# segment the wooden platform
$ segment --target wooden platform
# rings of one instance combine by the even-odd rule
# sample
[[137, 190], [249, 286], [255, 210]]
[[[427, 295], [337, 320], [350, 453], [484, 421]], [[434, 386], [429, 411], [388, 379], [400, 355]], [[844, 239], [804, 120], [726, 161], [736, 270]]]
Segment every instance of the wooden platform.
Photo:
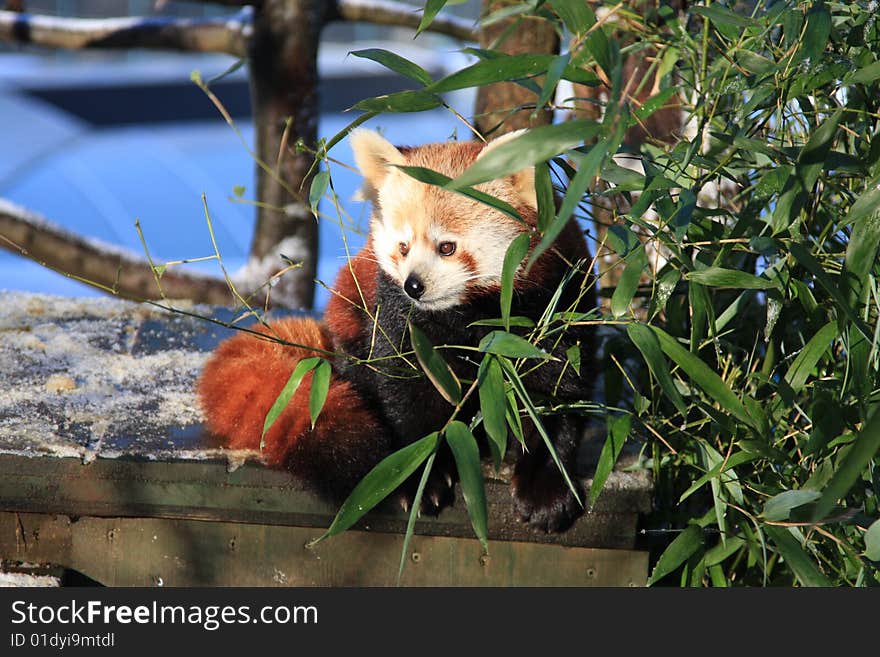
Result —
[[[289, 474], [265, 468], [255, 455], [220, 451], [203, 436], [191, 386], [208, 350], [226, 333], [202, 320], [110, 300], [74, 300], [0, 292], [0, 515], [0, 557], [6, 569], [26, 569], [35, 564], [76, 572], [101, 584], [123, 586], [187, 585], [329, 586], [393, 585], [396, 580], [406, 516], [390, 505], [380, 505], [352, 530], [308, 550], [306, 544], [331, 522], [335, 509], [308, 493]], [[643, 585], [647, 577], [647, 553], [634, 550], [638, 514], [650, 510], [651, 484], [646, 471], [613, 472], [599, 503], [562, 535], [539, 535], [514, 519], [504, 470], [497, 476], [489, 470], [490, 554], [483, 555], [461, 502], [436, 518], [420, 519], [407, 558], [403, 584], [467, 586]], [[210, 308], [187, 308], [188, 313], [210, 314]]]

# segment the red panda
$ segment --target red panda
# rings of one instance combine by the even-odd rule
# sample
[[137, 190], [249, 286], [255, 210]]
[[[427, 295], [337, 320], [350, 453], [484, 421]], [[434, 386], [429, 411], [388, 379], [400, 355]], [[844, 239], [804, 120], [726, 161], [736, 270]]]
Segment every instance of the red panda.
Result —
[[[485, 153], [516, 136], [515, 132], [488, 143], [454, 142], [397, 148], [374, 131], [358, 129], [350, 137], [357, 165], [364, 177], [363, 195], [373, 206], [368, 244], [339, 271], [322, 323], [311, 319], [286, 319], [259, 330], [293, 343], [336, 353], [328, 398], [314, 429], [310, 429], [308, 406], [309, 374], [265, 439], [264, 453], [270, 465], [287, 469], [333, 501], [342, 501], [365, 474], [388, 454], [443, 427], [453, 410], [423, 374], [408, 351], [410, 322], [415, 325], [436, 345], [474, 347], [493, 327], [472, 325], [479, 320], [498, 317], [503, 259], [512, 240], [525, 231], [532, 233], [532, 249], [537, 245], [537, 206], [533, 167], [476, 188], [512, 205], [525, 221], [518, 221], [486, 205], [456, 193], [416, 181], [396, 165], [423, 166], [455, 179]], [[208, 361], [197, 387], [208, 430], [229, 447], [259, 449], [264, 417], [300, 359], [317, 354], [243, 333], [222, 343]], [[556, 309], [582, 312], [596, 307], [588, 251], [582, 231], [573, 220], [525, 276], [523, 263], [515, 278], [511, 314], [538, 319], [567, 276]], [[538, 433], [525, 422], [527, 448], [515, 465], [511, 488], [519, 518], [545, 531], [564, 531], [582, 511]], [[522, 379], [531, 395], [565, 401], [585, 400], [591, 394], [589, 362], [594, 352], [593, 332], [586, 327], [574, 326], [540, 344], [558, 357], [536, 368]], [[453, 487], [457, 477], [450, 454], [440, 451], [425, 491], [420, 511], [434, 514], [453, 501]], [[548, 415], [544, 422], [562, 464], [571, 472], [584, 421], [579, 415]], [[472, 350], [445, 348], [444, 357], [461, 380], [476, 379], [477, 365]], [[575, 344], [580, 348], [583, 376], [566, 366], [565, 352]], [[413, 503], [415, 476], [398, 491], [404, 509]], [[468, 422], [480, 408], [475, 394], [458, 417]]]

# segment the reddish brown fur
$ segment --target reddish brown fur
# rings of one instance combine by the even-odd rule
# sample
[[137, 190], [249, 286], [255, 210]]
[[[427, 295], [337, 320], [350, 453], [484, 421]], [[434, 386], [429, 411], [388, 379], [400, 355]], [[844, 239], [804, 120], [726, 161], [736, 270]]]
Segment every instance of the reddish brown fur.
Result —
[[[350, 483], [358, 481], [385, 451], [383, 430], [375, 416], [366, 406], [348, 382], [332, 374], [328, 395], [314, 429], [310, 427], [309, 403], [312, 375], [308, 373], [289, 403], [266, 434], [262, 454], [270, 466], [283, 467], [304, 478], [330, 497], [341, 499], [349, 493]], [[208, 430], [228, 448], [259, 450], [265, 417], [299, 361], [317, 354], [312, 350], [286, 345], [246, 333], [240, 333], [221, 344], [207, 362], [198, 383], [198, 394]], [[287, 342], [312, 346], [325, 350], [332, 349], [330, 338], [323, 326], [316, 320], [297, 318], [283, 320], [255, 330], [264, 335], [276, 335]]]
[[451, 178], [461, 175], [474, 161], [484, 147], [484, 143], [473, 141], [460, 141], [434, 144], [429, 144], [415, 148], [409, 149], [405, 152], [409, 165], [429, 168]]
[[477, 265], [475, 260], [470, 254], [466, 253], [455, 254], [459, 258], [467, 272], [472, 275], [478, 272]]
[[[580, 259], [589, 258], [590, 254], [580, 227], [576, 221], [572, 219], [563, 230], [552, 247], [543, 253], [533, 265], [528, 276], [524, 279], [520, 277], [515, 280], [514, 287], [521, 289], [527, 286], [544, 284], [548, 280], [558, 280], [560, 269], [564, 270], [568, 268], [567, 261], [573, 265]], [[532, 248], [536, 247], [539, 242], [537, 235], [532, 241]]]
[[[383, 220], [394, 225], [408, 224], [416, 228], [416, 238], [421, 234], [418, 228], [435, 218], [442, 218], [443, 225], [452, 230], [463, 230], [481, 225], [486, 219], [487, 207], [482, 203], [436, 186], [425, 184], [413, 185], [407, 177], [408, 189], [419, 190], [395, 201], [395, 211], [394, 215], [384, 214], [380, 204], [383, 199], [375, 198], [374, 211], [383, 216]], [[485, 147], [484, 143], [469, 141], [432, 144], [409, 148], [396, 147], [405, 157], [406, 165], [431, 169], [451, 178], [459, 177], [471, 166]], [[517, 207], [521, 200], [509, 182], [494, 181], [476, 187]], [[535, 213], [532, 208], [518, 208], [527, 222], [535, 223]], [[424, 212], [425, 207], [431, 209], [430, 215]]]
[[[223, 437], [225, 446], [238, 449], [259, 449], [264, 418], [300, 359], [317, 355], [314, 351], [282, 345], [272, 340], [241, 332], [220, 345], [205, 365], [197, 390], [201, 405], [205, 411], [207, 428], [212, 434]], [[303, 383], [294, 398], [295, 403], [290, 405], [267, 434], [265, 454], [269, 463], [278, 464], [284, 459], [285, 441], [292, 440], [309, 427], [308, 412], [304, 416], [296, 411], [307, 398], [310, 381], [310, 374]], [[262, 335], [275, 335], [288, 342], [313, 346], [326, 350], [331, 349], [330, 339], [319, 322], [306, 319], [285, 319], [271, 325], [271, 330], [263, 327], [255, 329]]]
[[370, 311], [375, 307], [376, 286], [378, 267], [369, 241], [355, 257], [351, 259], [350, 267], [345, 264], [339, 271], [325, 312], [324, 319], [329, 334], [333, 336], [335, 347], [339, 348], [359, 339], [362, 330], [369, 319], [363, 307], [363, 302]]

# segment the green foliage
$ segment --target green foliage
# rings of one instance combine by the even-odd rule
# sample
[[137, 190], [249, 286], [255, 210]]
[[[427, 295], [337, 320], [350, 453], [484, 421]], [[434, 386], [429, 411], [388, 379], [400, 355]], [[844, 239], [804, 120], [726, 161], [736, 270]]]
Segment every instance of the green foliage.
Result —
[[461, 385], [453, 371], [423, 333], [413, 325], [409, 326], [413, 349], [420, 364], [426, 375], [441, 395], [453, 406], [461, 400]]
[[[402, 167], [417, 179], [466, 194], [513, 216], [515, 211], [471, 186], [535, 163], [539, 210], [538, 239], [527, 265], [551, 245], [571, 218], [589, 222], [602, 195], [617, 209], [603, 245], [617, 254], [623, 272], [616, 289], [607, 291], [613, 316], [588, 318], [619, 332], [608, 341], [605, 374], [608, 432], [598, 481], [606, 477], [626, 440], [638, 440], [656, 481], [656, 511], [648, 520], [660, 537], [651, 583], [694, 585], [875, 585], [880, 583], [880, 469], [876, 466], [880, 440], [880, 291], [877, 262], [880, 234], [880, 26], [868, 1], [707, 2], [681, 17], [664, 8], [642, 17], [623, 8], [620, 19], [598, 25], [584, 2], [521, 3], [504, 9], [504, 16], [539, 14], [573, 37], [562, 56], [470, 50], [480, 61], [437, 82], [398, 56], [376, 50], [360, 53], [417, 81], [424, 88], [363, 101], [355, 107], [370, 111], [413, 111], [442, 106], [442, 92], [508, 80], [534, 90], [538, 104], [571, 110], [574, 100], [555, 98], [543, 85], [571, 79], [590, 85], [606, 80], [602, 123], [584, 119], [539, 129], [499, 147], [456, 181], [425, 169]], [[513, 267], [527, 257], [519, 243], [508, 252], [499, 318], [482, 323], [499, 327], [478, 346], [482, 360], [478, 381], [458, 398], [434, 351], [412, 342], [421, 363], [453, 403], [479, 393], [481, 416], [459, 419], [460, 402], [440, 434], [452, 445], [467, 486], [465, 496], [477, 536], [486, 534], [470, 428], [484, 423], [496, 462], [507, 443], [507, 428], [522, 439], [520, 416], [528, 416], [549, 445], [538, 406], [521, 383], [522, 372], [549, 357], [540, 339], [576, 320], [552, 306], [542, 318], [510, 318]], [[642, 170], [625, 169], [614, 161], [627, 130], [678, 97], [688, 128], [670, 143], [649, 140], [638, 148]], [[655, 97], [643, 103], [632, 99], [642, 80], [626, 78], [624, 57], [648, 51]], [[429, 436], [411, 447], [383, 490], [426, 461], [437, 442]], [[357, 490], [339, 516], [368, 508], [377, 494], [375, 470], [367, 493]], [[623, 386], [631, 383], [634, 413], [619, 415]], [[441, 3], [430, 3], [422, 25], [431, 21]], [[581, 367], [578, 354], [566, 354], [569, 367]], [[558, 181], [559, 207], [553, 202], [552, 180]], [[623, 377], [617, 363], [636, 363]], [[589, 491], [594, 502], [603, 483]]]
[[468, 427], [460, 421], [453, 421], [446, 429], [445, 436], [453, 454], [461, 481], [461, 489], [474, 530], [484, 549], [488, 550], [488, 529], [487, 506], [484, 482], [481, 467], [479, 449], [475, 438]]
[[[329, 388], [329, 378], [330, 370], [329, 363], [318, 357], [310, 357], [302, 360], [298, 363], [280, 392], [265, 418], [261, 438], [261, 450], [264, 446], [264, 440], [266, 434], [284, 410], [298, 389], [305, 376], [320, 366], [326, 366], [326, 387]], [[319, 382], [319, 386], [314, 386], [314, 391], [310, 391], [310, 413], [313, 427], [327, 395], [325, 385]]]
[[[411, 444], [387, 457], [382, 461], [361, 480], [349, 497], [343, 504], [330, 526], [322, 536], [316, 539], [315, 543], [341, 533], [352, 526], [364, 515], [390, 494], [435, 453], [438, 445], [439, 434], [435, 432]], [[413, 507], [418, 508], [418, 501]]]
[[[751, 16], [716, 3], [691, 10], [701, 18], [667, 23], [669, 32], [653, 34], [660, 58], [672, 50], [696, 135], [675, 144], [642, 147], [648, 163], [640, 192], [631, 212], [619, 217], [665, 256], [666, 264], [650, 277], [654, 296], [648, 318], [671, 369], [659, 362], [643, 331], [626, 330], [649, 369], [640, 373], [640, 392], [649, 402], [638, 422], [653, 428], [672, 447], [650, 443], [660, 511], [653, 519], [657, 524], [688, 525], [687, 533], [665, 548], [651, 582], [710, 584], [876, 585], [878, 568], [867, 554], [867, 531], [878, 516], [880, 473], [877, 469], [878, 314], [877, 273], [880, 138], [878, 134], [880, 34], [866, 2], [756, 2]], [[672, 187], [651, 187], [659, 174], [698, 198], [685, 230], [676, 234], [674, 217], [683, 197]], [[719, 207], [704, 197], [706, 183], [732, 190]], [[659, 218], [656, 224], [642, 221], [640, 201], [648, 196]], [[673, 281], [671, 293], [657, 299], [665, 280]], [[693, 522], [701, 528], [701, 542], [696, 541]]]

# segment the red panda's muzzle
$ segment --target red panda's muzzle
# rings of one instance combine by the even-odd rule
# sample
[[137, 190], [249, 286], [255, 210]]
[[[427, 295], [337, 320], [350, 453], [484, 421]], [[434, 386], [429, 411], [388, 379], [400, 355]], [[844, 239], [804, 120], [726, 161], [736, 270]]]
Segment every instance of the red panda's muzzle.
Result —
[[408, 296], [415, 300], [421, 299], [425, 295], [426, 288], [422, 280], [418, 275], [411, 273], [406, 279], [404, 283], [404, 290]]

